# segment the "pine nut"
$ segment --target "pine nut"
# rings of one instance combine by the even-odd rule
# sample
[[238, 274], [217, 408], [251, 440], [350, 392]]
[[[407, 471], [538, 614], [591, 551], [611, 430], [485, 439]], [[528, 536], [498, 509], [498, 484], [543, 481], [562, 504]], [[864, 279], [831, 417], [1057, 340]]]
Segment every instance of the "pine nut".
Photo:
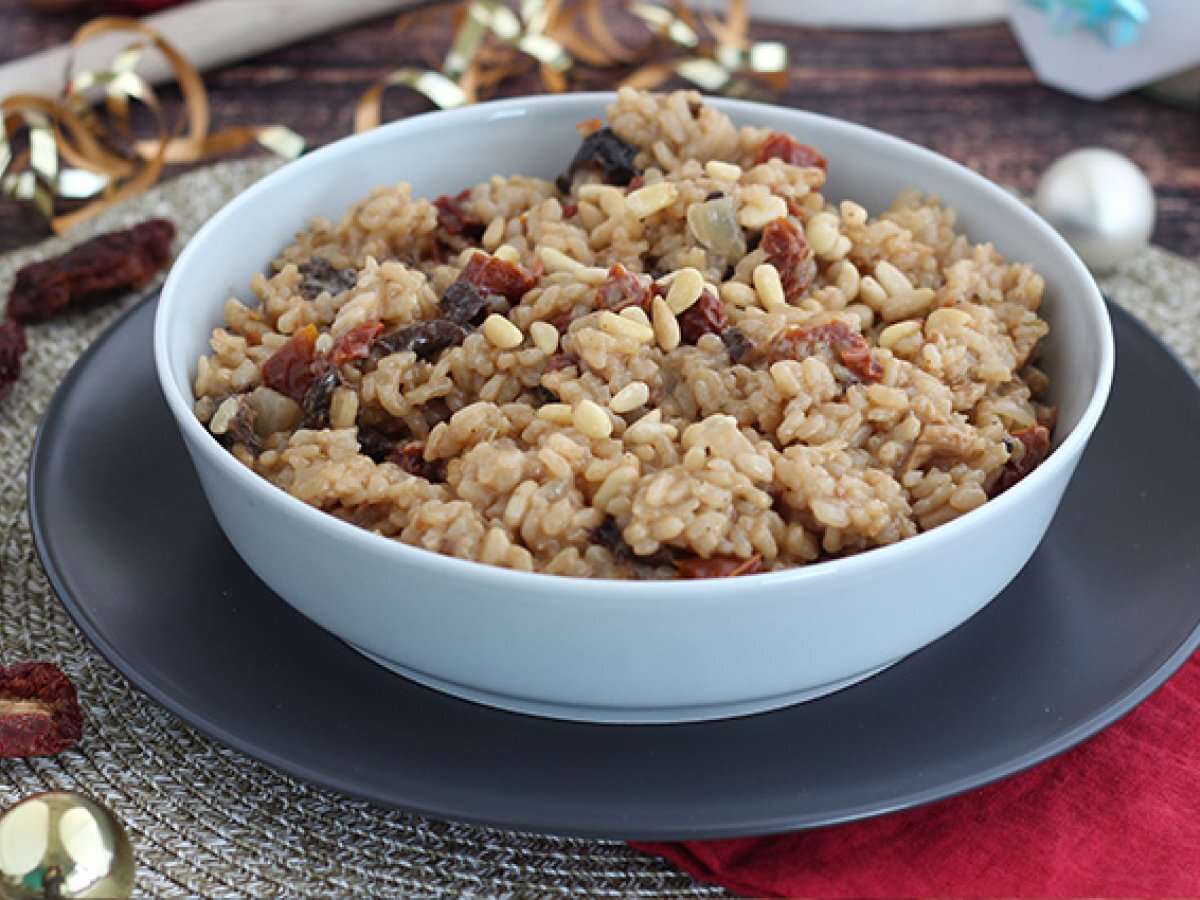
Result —
[[848, 302], [855, 300], [859, 292], [861, 281], [860, 273], [857, 268], [851, 261], [843, 259], [839, 265], [836, 281], [836, 285]]
[[623, 436], [626, 443], [633, 444], [645, 444], [652, 443], [656, 437], [661, 436], [673, 441], [678, 435], [677, 429], [672, 425], [661, 421], [661, 411], [656, 409], [647, 413], [626, 429]]
[[918, 316], [927, 310], [936, 296], [936, 292], [929, 288], [920, 288], [891, 296], [884, 302], [882, 310], [882, 318], [889, 323]]
[[510, 497], [509, 501], [506, 505], [502, 516], [503, 522], [511, 528], [517, 527], [524, 518], [529, 505], [529, 500], [539, 487], [536, 481], [526, 480], [519, 484]]
[[530, 333], [535, 346], [547, 356], [551, 355], [557, 350], [560, 336], [557, 328], [547, 322], [537, 321], [530, 326]]
[[328, 332], [322, 332], [318, 337], [314, 345], [314, 350], [317, 355], [327, 355], [332, 348], [334, 341], [334, 336]]
[[913, 290], [913, 284], [905, 274], [893, 264], [886, 260], [881, 260], [876, 265], [874, 272], [875, 278], [887, 294], [891, 296], [908, 292]]
[[494, 251], [493, 256], [497, 259], [513, 264], [518, 264], [522, 261], [519, 251], [509, 244], [503, 244]]
[[721, 299], [728, 305], [744, 308], [758, 305], [758, 295], [754, 288], [741, 282], [731, 281], [723, 283], [720, 290]]
[[803, 381], [803, 370], [801, 364], [794, 360], [782, 360], [770, 365], [769, 373], [776, 387], [784, 397], [796, 397], [804, 391]]
[[610, 193], [617, 190], [614, 186], [599, 184], [585, 184], [579, 186], [576, 193], [580, 199], [598, 202], [606, 193]]
[[749, 201], [740, 208], [738, 215], [738, 221], [743, 227], [757, 230], [762, 228], [770, 222], [787, 216], [788, 210], [786, 202], [778, 196], [772, 195], [766, 198], [756, 198]]
[[876, 279], [871, 276], [866, 276], [861, 279], [860, 283], [859, 294], [865, 303], [877, 311], [881, 308], [883, 303], [887, 298], [887, 293]]
[[354, 427], [356, 420], [359, 403], [358, 395], [354, 390], [347, 388], [338, 388], [333, 393], [331, 398], [329, 415], [330, 427], [337, 429]]
[[608, 405], [613, 412], [620, 414], [626, 413], [645, 405], [649, 401], [650, 392], [648, 387], [644, 382], [634, 381], [627, 385], [612, 397]]
[[652, 302], [651, 310], [655, 337], [662, 350], [669, 352], [677, 348], [681, 341], [681, 331], [676, 317], [662, 297], [655, 297]]
[[622, 218], [625, 214], [627, 209], [626, 198], [624, 194], [620, 189], [614, 187], [610, 188], [599, 196], [599, 204], [605, 215], [612, 219]]
[[625, 337], [630, 338], [640, 343], [649, 343], [654, 341], [656, 336], [653, 328], [648, 325], [643, 325], [628, 318], [625, 318], [610, 311], [604, 311], [599, 314], [597, 321], [600, 330], [615, 337]]
[[593, 506], [603, 512], [608, 512], [612, 501], [627, 493], [638, 478], [638, 470], [632, 466], [622, 466], [613, 470], [605, 479], [593, 496]]
[[869, 328], [874, 324], [875, 314], [873, 310], [865, 304], [861, 303], [855, 303], [846, 307], [845, 312], [857, 317], [859, 321], [859, 330], [864, 331]]
[[678, 195], [678, 190], [674, 182], [661, 182], [636, 189], [625, 198], [625, 205], [629, 212], [639, 219], [644, 219], [664, 209], [673, 203]]
[[905, 410], [908, 406], [908, 396], [902, 389], [881, 384], [869, 384], [866, 390], [868, 400], [878, 406], [896, 410]]
[[821, 254], [822, 258], [832, 262], [841, 260], [847, 256], [853, 247], [851, 240], [845, 235], [839, 235], [833, 247], [825, 253]]
[[868, 218], [867, 210], [859, 204], [850, 200], [844, 200], [840, 205], [840, 212], [843, 220], [847, 225], [855, 227], [860, 226], [865, 224]]
[[612, 432], [613, 424], [606, 411], [592, 400], [584, 399], [575, 406], [573, 413], [573, 424], [576, 429], [586, 436], [593, 439], [604, 439], [609, 437]]
[[576, 272], [584, 268], [583, 264], [555, 248], [542, 246], [538, 251], [540, 257], [548, 272], [552, 273], [559, 272]]
[[879, 345], [886, 349], [895, 349], [900, 342], [919, 333], [921, 329], [920, 323], [913, 321], [903, 321], [890, 325], [882, 330], [879, 336]]
[[573, 410], [569, 404], [561, 403], [547, 403], [538, 408], [536, 417], [549, 422], [564, 426], [571, 425], [573, 421]]
[[494, 313], [489, 315], [483, 324], [482, 330], [488, 341], [498, 348], [508, 350], [518, 347], [524, 340], [524, 336], [520, 329], [506, 318], [498, 314]]
[[840, 235], [837, 219], [831, 213], [823, 212], [814, 216], [807, 222], [806, 235], [814, 254], [823, 255], [831, 251], [835, 246]]
[[627, 306], [618, 313], [622, 317], [648, 327], [652, 324], [645, 311], [640, 306]]
[[693, 305], [700, 297], [703, 292], [705, 283], [703, 276], [698, 270], [688, 267], [678, 271], [672, 280], [666, 299], [667, 307], [676, 315], [681, 314]]
[[497, 249], [503, 239], [506, 223], [505, 219], [501, 216], [497, 216], [489, 224], [482, 237], [481, 242], [485, 248], [491, 251]]
[[927, 333], [941, 333], [949, 335], [958, 333], [973, 319], [969, 313], [960, 309], [947, 307], [934, 310], [928, 315], [925, 328]]
[[762, 304], [769, 311], [787, 306], [786, 297], [782, 285], [780, 274], [774, 265], [770, 263], [763, 263], [754, 268], [753, 279], [757, 294]]
[[482, 561], [496, 566], [505, 560], [511, 542], [502, 528], [493, 525], [486, 533], [481, 552]]
[[742, 169], [737, 165], [717, 160], [711, 160], [706, 163], [705, 168], [707, 174], [715, 180], [729, 182], [737, 182], [742, 177]]

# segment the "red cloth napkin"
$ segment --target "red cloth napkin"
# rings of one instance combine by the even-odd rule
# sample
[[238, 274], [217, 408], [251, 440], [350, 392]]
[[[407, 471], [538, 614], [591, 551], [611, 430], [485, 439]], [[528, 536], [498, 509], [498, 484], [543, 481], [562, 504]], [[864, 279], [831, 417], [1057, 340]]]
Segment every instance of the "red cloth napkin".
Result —
[[1117, 724], [1075, 749], [1005, 781], [922, 808], [837, 827], [755, 838], [674, 843], [633, 843], [635, 848], [664, 857], [701, 880], [717, 883], [739, 894], [764, 897], [869, 898], [929, 897], [964, 898], [1200, 897], [1200, 655], [1196, 655], [1158, 692]]

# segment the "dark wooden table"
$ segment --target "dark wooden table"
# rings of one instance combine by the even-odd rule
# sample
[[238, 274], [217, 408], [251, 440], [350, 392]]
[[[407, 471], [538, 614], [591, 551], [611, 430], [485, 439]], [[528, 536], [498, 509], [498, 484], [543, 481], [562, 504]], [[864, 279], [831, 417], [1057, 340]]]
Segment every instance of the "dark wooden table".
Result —
[[[900, 135], [956, 159], [1004, 185], [1029, 192], [1050, 162], [1076, 146], [1103, 145], [1127, 154], [1145, 168], [1159, 196], [1156, 242], [1187, 256], [1200, 258], [1200, 111], [1172, 107], [1137, 93], [1094, 104], [1039, 85], [1006, 26], [905, 34], [824, 31], [757, 24], [756, 36], [785, 41], [793, 54], [790, 83], [779, 102], [841, 117]], [[386, 20], [354, 27], [207, 74], [214, 128], [234, 124], [283, 123], [301, 132], [314, 147], [350, 133], [355, 100], [374, 79], [402, 62], [418, 62], [423, 54], [443, 52], [449, 26], [425, 28], [419, 41], [401, 41]], [[67, 39], [87, 15], [37, 13], [18, 0], [0, 0], [0, 60], [16, 58]], [[0, 252], [28, 243], [46, 234], [45, 226], [29, 212], [0, 202]], [[392, 118], [430, 108], [424, 98], [396, 90], [389, 94], [384, 116]], [[515, 83], [505, 94], [535, 91], [536, 82]]]

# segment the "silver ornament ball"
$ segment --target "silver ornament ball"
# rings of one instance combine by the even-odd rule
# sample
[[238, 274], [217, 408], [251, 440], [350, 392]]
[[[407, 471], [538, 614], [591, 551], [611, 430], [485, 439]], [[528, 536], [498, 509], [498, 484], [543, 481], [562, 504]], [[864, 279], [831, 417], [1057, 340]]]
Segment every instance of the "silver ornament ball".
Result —
[[1146, 176], [1138, 166], [1120, 153], [1102, 148], [1084, 148], [1066, 154], [1049, 166], [1036, 187], [1035, 204], [1037, 211], [1061, 233], [1094, 273], [1110, 271], [1148, 245], [1156, 217], [1154, 192]]

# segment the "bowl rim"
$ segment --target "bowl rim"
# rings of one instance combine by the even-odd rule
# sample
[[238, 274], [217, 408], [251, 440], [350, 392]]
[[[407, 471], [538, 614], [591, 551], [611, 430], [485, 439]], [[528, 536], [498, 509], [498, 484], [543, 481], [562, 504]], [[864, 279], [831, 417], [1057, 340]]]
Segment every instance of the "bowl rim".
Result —
[[[184, 292], [179, 283], [208, 239], [243, 207], [302, 174], [408, 131], [419, 131], [434, 121], [451, 125], [527, 115], [530, 107], [553, 112], [576, 108], [593, 112], [616, 100], [616, 92], [581, 92], [555, 95], [535, 95], [496, 100], [450, 110], [435, 110], [391, 122], [372, 130], [339, 139], [273, 171], [231, 199], [195, 232], [174, 262], [164, 284], [155, 317], [153, 333], [154, 362], [160, 386], [187, 446], [240, 488], [284, 504], [304, 526], [326, 531], [348, 542], [361, 543], [374, 554], [389, 554], [398, 564], [425, 566], [445, 578], [496, 580], [495, 588], [536, 594], [570, 585], [572, 590], [611, 592], [615, 587], [630, 599], [653, 595], [659, 602], [709, 599], [729, 591], [730, 579], [669, 579], [644, 581], [520, 571], [435, 552], [369, 531], [309, 505], [248, 469], [214, 439], [194, 415], [191, 398], [184, 399], [172, 375], [170, 312]], [[739, 589], [794, 586], [841, 577], [867, 576], [909, 554], [934, 551], [938, 543], [951, 543], [969, 529], [982, 527], [1061, 477], [1065, 481], [1101, 417], [1113, 380], [1115, 349], [1111, 321], [1095, 280], [1066, 240], [1018, 197], [958, 162], [918, 144], [861, 124], [790, 107], [705, 95], [704, 103], [751, 122], [756, 114], [794, 116], [798, 128], [810, 123], [851, 138], [880, 143], [945, 168], [993, 202], [1013, 209], [1037, 235], [1065, 260], [1087, 290], [1068, 301], [1085, 305], [1098, 340], [1098, 374], [1078, 422], [1040, 466], [1010, 489], [954, 520], [896, 542], [848, 556], [734, 579]], [[194, 361], [185, 361], [187, 373], [194, 372]]]

